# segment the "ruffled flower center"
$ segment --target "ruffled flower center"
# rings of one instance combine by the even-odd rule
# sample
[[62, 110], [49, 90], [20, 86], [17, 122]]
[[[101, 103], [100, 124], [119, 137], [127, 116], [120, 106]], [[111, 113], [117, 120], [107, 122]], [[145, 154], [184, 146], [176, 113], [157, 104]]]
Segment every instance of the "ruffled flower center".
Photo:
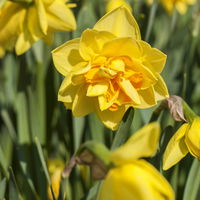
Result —
[[105, 109], [113, 110], [117, 110], [119, 106], [123, 104], [128, 103], [134, 102], [139, 104], [139, 98], [137, 92], [137, 90], [141, 89], [143, 83], [144, 77], [143, 73], [139, 71], [136, 71], [137, 67], [135, 67], [135, 64], [132, 59], [126, 56], [114, 57], [109, 57], [109, 58], [102, 56], [97, 56], [91, 63], [91, 69], [84, 75], [86, 83], [88, 84], [87, 95], [91, 97], [98, 96], [99, 105], [101, 110], [107, 110]]

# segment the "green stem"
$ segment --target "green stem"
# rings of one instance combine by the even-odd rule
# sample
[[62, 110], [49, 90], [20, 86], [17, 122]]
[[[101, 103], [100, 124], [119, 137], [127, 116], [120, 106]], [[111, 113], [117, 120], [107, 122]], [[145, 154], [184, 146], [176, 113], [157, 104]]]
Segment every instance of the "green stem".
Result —
[[152, 30], [153, 24], [155, 17], [158, 5], [156, 1], [154, 0], [153, 4], [150, 11], [150, 16], [149, 17], [147, 29], [145, 37], [145, 41], [148, 41]]
[[194, 114], [194, 112], [188, 105], [185, 101], [182, 101], [182, 103], [184, 114], [187, 120], [191, 123], [194, 119], [198, 117], [196, 114], [195, 112]]

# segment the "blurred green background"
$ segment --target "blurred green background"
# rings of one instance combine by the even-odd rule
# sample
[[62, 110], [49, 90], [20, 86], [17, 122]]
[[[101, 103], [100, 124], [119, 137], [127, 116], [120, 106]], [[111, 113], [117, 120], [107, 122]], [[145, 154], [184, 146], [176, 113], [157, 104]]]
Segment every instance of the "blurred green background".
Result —
[[[57, 93], [63, 77], [57, 72], [52, 62], [51, 51], [68, 40], [80, 36], [83, 30], [90, 28], [105, 14], [106, 0], [73, 0], [78, 5], [73, 10], [77, 20], [77, 30], [69, 33], [56, 33], [54, 42], [51, 47], [39, 41], [28, 52], [21, 56], [17, 56], [13, 53], [7, 53], [5, 57], [0, 60], [0, 199], [18, 200], [23, 199], [33, 200], [37, 199], [48, 200], [48, 187], [51, 173], [48, 172], [48, 163], [53, 160], [54, 164], [59, 166], [59, 163], [67, 163], [82, 143], [91, 139], [105, 144], [110, 148], [118, 135], [123, 134], [124, 142], [132, 133], [143, 125], [149, 122], [152, 112], [155, 108], [131, 111], [125, 116], [117, 134], [105, 128], [97, 118], [92, 114], [83, 118], [72, 117], [70, 110], [66, 110], [63, 104], [57, 101]], [[181, 15], [175, 11], [170, 16], [160, 4], [147, 5], [144, 0], [128, 0], [133, 9], [133, 13], [141, 29], [142, 39], [166, 53], [168, 57], [166, 66], [162, 74], [166, 82], [171, 95], [178, 95], [184, 98], [197, 114], [200, 114], [200, 15], [200, 1], [190, 7], [185, 15]], [[177, 200], [200, 200], [200, 167], [189, 155], [176, 166], [164, 173], [174, 188]], [[98, 183], [91, 179], [88, 167], [78, 166], [73, 170], [69, 179], [62, 179], [61, 184], [59, 199], [76, 200], [90, 200], [95, 199]], [[160, 145], [160, 150], [156, 156], [149, 160], [163, 173], [160, 166], [162, 154], [167, 142], [179, 125], [172, 120], [168, 111], [164, 111], [159, 118], [163, 132]], [[130, 116], [134, 115], [133, 122]]]

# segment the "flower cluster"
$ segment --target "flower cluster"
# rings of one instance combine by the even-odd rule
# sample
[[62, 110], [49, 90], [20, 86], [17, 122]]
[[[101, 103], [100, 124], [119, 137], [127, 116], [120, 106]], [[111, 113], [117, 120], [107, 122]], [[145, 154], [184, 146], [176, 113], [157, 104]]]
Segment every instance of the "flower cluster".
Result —
[[[158, 0], [163, 6], [170, 14], [172, 13], [174, 9], [178, 9], [176, 10], [181, 14], [185, 14], [187, 10], [188, 5], [192, 5], [197, 1], [195, 0]], [[148, 3], [151, 4], [153, 3], [153, 0], [147, 0]]]
[[76, 24], [74, 16], [70, 9], [70, 4], [65, 4], [65, 0], [33, 0], [29, 1], [23, 0], [25, 1], [7, 1], [1, 9], [0, 7], [0, 56], [3, 56], [6, 50], [11, 50], [15, 48], [17, 55], [23, 54], [25, 52], [31, 47], [33, 43], [41, 39], [42, 39], [48, 43], [51, 43], [53, 36], [53, 32], [58, 31], [68, 31], [76, 29]]

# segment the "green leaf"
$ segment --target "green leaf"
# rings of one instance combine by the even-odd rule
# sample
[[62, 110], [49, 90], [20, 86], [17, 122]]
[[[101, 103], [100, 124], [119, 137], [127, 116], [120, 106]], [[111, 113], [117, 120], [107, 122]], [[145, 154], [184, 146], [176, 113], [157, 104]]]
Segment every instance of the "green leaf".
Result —
[[10, 178], [9, 181], [9, 200], [22, 200], [22, 198], [17, 184], [13, 171], [11, 167], [9, 167]]
[[17, 124], [18, 140], [19, 144], [30, 144], [31, 142], [30, 134], [29, 129], [29, 121], [27, 100], [26, 96], [24, 92], [19, 92], [17, 96], [16, 103], [17, 120]]
[[0, 199], [3, 199], [5, 197], [6, 185], [6, 178], [4, 178], [4, 179], [0, 181]]
[[91, 4], [88, 0], [88, 2], [86, 1], [82, 7], [78, 14], [77, 21], [77, 30], [73, 32], [73, 36], [74, 38], [79, 37], [80, 37], [80, 36], [84, 30], [88, 28], [92, 28], [95, 23], [96, 23], [97, 19], [93, 6], [93, 4]]
[[0, 167], [2, 170], [4, 175], [8, 180], [9, 176], [8, 172], [7, 169], [8, 171], [7, 161], [6, 160], [3, 152], [1, 146], [0, 147]]
[[37, 149], [41, 164], [42, 164], [43, 172], [44, 170], [45, 176], [47, 181], [50, 186], [51, 191], [53, 198], [53, 200], [57, 199], [55, 197], [55, 195], [52, 188], [51, 181], [48, 171], [44, 157], [41, 145], [37, 137], [35, 137], [35, 142]]
[[184, 191], [183, 200], [199, 200], [199, 196], [197, 196], [198, 192], [199, 189], [200, 191], [200, 164], [199, 160], [195, 159], [194, 160], [191, 167], [187, 180], [186, 185]]
[[120, 126], [115, 135], [114, 140], [112, 144], [111, 149], [113, 150], [124, 143], [129, 137], [130, 135], [130, 130], [131, 124], [133, 120], [134, 114], [134, 110], [133, 108], [129, 108], [127, 112], [125, 114], [120, 125]]
[[83, 134], [84, 130], [85, 122], [85, 118], [83, 117], [73, 117], [73, 128], [74, 136], [73, 134], [74, 140], [74, 147], [75, 149], [74, 148], [75, 151], [79, 148]]
[[95, 114], [90, 114], [88, 117], [89, 121], [89, 125], [91, 134], [91, 139], [97, 142], [104, 143], [104, 127], [100, 121], [96, 116]]
[[95, 200], [97, 196], [98, 191], [101, 183], [101, 181], [98, 181], [89, 191], [87, 197], [86, 196], [85, 200]]

